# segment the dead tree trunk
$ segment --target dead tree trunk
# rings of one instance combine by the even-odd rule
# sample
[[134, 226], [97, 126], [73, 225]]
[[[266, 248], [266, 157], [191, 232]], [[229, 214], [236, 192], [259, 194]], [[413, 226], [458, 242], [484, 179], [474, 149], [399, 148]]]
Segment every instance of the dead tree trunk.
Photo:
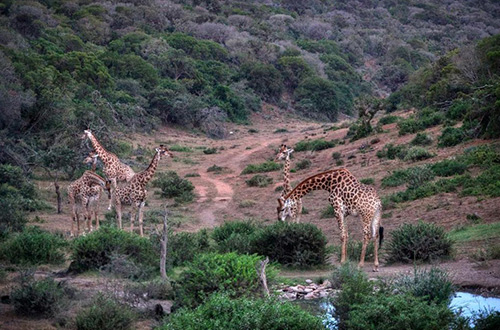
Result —
[[161, 240], [161, 246], [160, 267], [160, 271], [162, 279], [165, 280], [167, 279], [166, 270], [166, 266], [167, 244], [168, 240], [167, 227], [167, 219], [168, 213], [166, 208], [165, 206], [165, 211], [163, 221], [163, 228]]
[[61, 214], [62, 210], [62, 200], [60, 191], [60, 187], [58, 181], [58, 179], [57, 176], [54, 182], [55, 190], [57, 198], [57, 213], [60, 214]]
[[263, 288], [264, 294], [268, 297], [270, 296], [269, 289], [268, 289], [266, 276], [265, 269], [268, 263], [269, 263], [269, 259], [267, 256], [266, 259], [257, 263], [256, 266], [257, 273], [259, 276], [260, 281]]

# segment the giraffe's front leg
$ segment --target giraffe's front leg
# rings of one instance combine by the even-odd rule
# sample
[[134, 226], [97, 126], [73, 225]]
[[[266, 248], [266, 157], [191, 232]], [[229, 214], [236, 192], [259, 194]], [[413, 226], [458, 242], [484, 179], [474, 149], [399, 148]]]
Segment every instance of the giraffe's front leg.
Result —
[[116, 205], [115, 199], [116, 201], [116, 194], [117, 182], [116, 178], [112, 178], [114, 179], [111, 179], [111, 198], [109, 199], [109, 203], [108, 210], [111, 210], [114, 202]]
[[121, 202], [118, 198], [115, 203], [115, 209], [116, 211], [118, 224], [117, 224], [119, 229], [122, 229], [122, 215]]
[[364, 213], [362, 213], [361, 216], [363, 224], [363, 240], [361, 253], [359, 262], [358, 267], [363, 267], [364, 265], [365, 258], [366, 254], [366, 249], [371, 237], [370, 226], [372, 217], [371, 216]]
[[345, 209], [343, 204], [342, 199], [335, 196], [329, 196], [329, 200], [334, 210], [335, 216], [337, 220], [340, 232], [341, 238], [341, 258], [340, 262], [345, 263], [347, 255], [347, 248], [348, 234], [346, 226], [344, 219]]
[[146, 202], [142, 201], [139, 206], [139, 218], [140, 236], [142, 237], [144, 236], [143, 231], [143, 211], [145, 203]]
[[138, 203], [133, 203], [131, 209], [130, 227], [130, 232], [133, 233], [134, 229], [134, 224], [137, 212], [137, 210], [139, 207]]

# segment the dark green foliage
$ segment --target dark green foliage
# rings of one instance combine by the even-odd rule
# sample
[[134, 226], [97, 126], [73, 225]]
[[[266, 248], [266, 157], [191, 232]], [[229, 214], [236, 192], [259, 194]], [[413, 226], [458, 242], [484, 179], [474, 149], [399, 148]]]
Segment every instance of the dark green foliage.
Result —
[[380, 119], [378, 122], [379, 125], [384, 125], [393, 123], [397, 122], [400, 118], [400, 117], [392, 115], [387, 115], [385, 116], [380, 118]]
[[376, 153], [377, 157], [380, 158], [384, 158], [393, 159], [397, 158], [404, 159], [406, 155], [407, 151], [407, 150], [406, 146], [402, 145], [394, 145], [391, 143], [387, 143], [389, 144], [384, 145], [384, 147]]
[[325, 262], [326, 254], [326, 238], [322, 232], [316, 226], [309, 224], [295, 224], [278, 222], [264, 228], [263, 230], [257, 232], [252, 243], [254, 252], [260, 255], [267, 256], [272, 260], [284, 265], [299, 267], [307, 267], [320, 265]]
[[391, 286], [400, 293], [405, 293], [410, 294], [413, 296], [422, 298], [430, 303], [449, 305], [454, 292], [454, 288], [452, 284], [448, 273], [438, 268], [433, 267], [429, 270], [415, 268], [413, 275], [401, 275], [395, 279]]
[[[347, 260], [355, 262], [359, 262], [362, 248], [362, 241], [355, 241], [349, 240], [347, 244]], [[374, 245], [371, 239], [367, 246], [365, 258], [365, 261], [374, 261]], [[337, 258], [339, 261], [341, 258], [341, 246], [339, 245], [334, 247]]]
[[220, 173], [222, 172], [224, 168], [215, 164], [214, 165], [209, 167], [208, 169], [207, 167], [207, 172], [211, 172]]
[[12, 291], [11, 296], [12, 303], [17, 314], [32, 316], [52, 316], [62, 308], [67, 300], [68, 292], [63, 283], [55, 282], [52, 278], [48, 277], [41, 280], [35, 280], [31, 278], [24, 281], [16, 288]]
[[382, 179], [382, 187], [393, 187], [401, 185], [406, 183], [409, 189], [413, 189], [418, 187], [425, 183], [434, 179], [434, 173], [430, 167], [426, 165], [409, 168], [404, 170], [398, 170], [394, 171], [391, 175], [387, 176]]
[[217, 106], [221, 109], [225, 111], [229, 119], [234, 122], [238, 122], [242, 123], [247, 120], [248, 113], [245, 107], [245, 103], [230, 87], [226, 86], [218, 85], [212, 92], [212, 105]]
[[281, 164], [277, 163], [273, 161], [266, 161], [266, 162], [259, 164], [253, 164], [247, 165], [241, 174], [247, 174], [265, 172], [277, 171], [281, 169]]
[[468, 135], [466, 133], [462, 127], [458, 128], [452, 127], [446, 127], [442, 132], [441, 136], [439, 136], [438, 141], [438, 146], [441, 147], [449, 147], [457, 145], [469, 139]]
[[189, 180], [181, 178], [178, 175], [175, 171], [167, 171], [167, 172], [158, 174], [156, 179], [152, 183], [154, 187], [162, 189], [160, 193], [161, 197], [170, 198], [174, 198], [177, 203], [185, 203], [190, 202], [195, 198], [194, 191], [194, 186]]
[[453, 318], [453, 312], [445, 305], [430, 304], [422, 298], [416, 297], [409, 294], [391, 295], [380, 295], [367, 296], [361, 304], [353, 305], [352, 309], [349, 313], [349, 318], [346, 322], [346, 329], [380, 329], [395, 330], [404, 329], [425, 330], [429, 329], [436, 330], [447, 329]]
[[220, 45], [212, 41], [204, 40], [199, 40], [195, 38], [182, 33], [171, 33], [166, 39], [169, 45], [177, 49], [181, 49], [188, 55], [194, 58], [204, 60], [213, 60], [224, 61], [227, 57], [227, 50]]
[[323, 139], [317, 139], [313, 140], [306, 140], [300, 141], [295, 145], [294, 149], [296, 152], [307, 151], [307, 150], [316, 151], [324, 150], [326, 149], [335, 147], [338, 143], [339, 142], [335, 140], [329, 141], [327, 141]]
[[417, 133], [417, 135], [415, 137], [410, 143], [412, 145], [427, 146], [432, 144], [433, 140], [431, 136], [429, 134], [425, 133]]
[[282, 74], [272, 65], [258, 62], [256, 63], [252, 63], [244, 64], [241, 68], [243, 75], [248, 81], [248, 86], [252, 88], [258, 95], [269, 101], [278, 100], [281, 96], [283, 89]]
[[132, 324], [135, 319], [135, 315], [129, 306], [120, 303], [110, 297], [107, 297], [99, 293], [97, 296], [89, 307], [79, 312], [76, 317], [76, 329], [81, 330], [101, 329], [104, 330], [123, 330], [132, 329]]
[[313, 71], [301, 56], [282, 56], [278, 61], [278, 68], [282, 75], [284, 83], [287, 88], [292, 91], [296, 89], [301, 81], [307, 77], [313, 75]]
[[481, 145], [483, 146], [472, 147], [465, 150], [464, 154], [464, 158], [465, 162], [469, 165], [473, 165], [480, 166], [484, 168], [487, 168], [500, 163], [500, 153], [497, 147], [492, 146], [488, 145]]
[[71, 271], [81, 272], [89, 270], [97, 270], [110, 263], [113, 254], [125, 255], [132, 261], [145, 267], [155, 267], [159, 264], [158, 255], [153, 249], [151, 242], [146, 238], [140, 237], [137, 235], [114, 228], [104, 226], [97, 230], [85, 236], [81, 236], [74, 240], [72, 245], [72, 263], [70, 267]]
[[310, 77], [302, 81], [298, 86], [294, 93], [297, 109], [309, 117], [313, 117], [326, 118], [333, 121], [337, 120], [340, 104], [341, 103], [348, 103], [352, 108], [352, 95], [351, 99], [334, 83], [319, 77]]
[[232, 221], [226, 222], [220, 226], [215, 228], [212, 233], [212, 237], [217, 245], [217, 249], [219, 253], [236, 252], [241, 254], [250, 253], [252, 250], [252, 236], [256, 231], [261, 229], [255, 224], [248, 221]]
[[397, 262], [410, 263], [416, 261], [422, 261], [427, 262], [444, 258], [449, 257], [451, 253], [452, 243], [448, 237], [444, 229], [431, 223], [427, 223], [420, 221], [416, 225], [410, 224], [404, 224], [392, 232], [392, 239], [387, 243], [388, 262]]
[[415, 146], [407, 150], [406, 154], [403, 159], [405, 161], [414, 161], [412, 162], [423, 160], [434, 157], [434, 154], [433, 154], [423, 147]]
[[335, 160], [340, 160], [342, 156], [343, 155], [339, 152], [335, 152], [332, 154], [332, 158]]
[[471, 178], [470, 176], [465, 176], [461, 182], [457, 182], [463, 186], [463, 190], [460, 194], [467, 196], [483, 196], [496, 197], [500, 196], [500, 167], [498, 164], [487, 169], [475, 178]]
[[358, 120], [358, 121], [352, 124], [349, 128], [349, 130], [346, 136], [346, 138], [350, 138], [350, 142], [355, 141], [368, 136], [373, 132], [373, 128], [372, 127], [369, 123]]
[[407, 174], [407, 170], [397, 170], [393, 172], [388, 176], [384, 177], [381, 182], [381, 186], [384, 187], [394, 187], [405, 184], [406, 182]]
[[474, 315], [473, 318], [474, 330], [492, 330], [500, 328], [500, 311], [491, 311], [483, 310]]
[[335, 213], [334, 209], [332, 205], [328, 205], [321, 213], [320, 218], [333, 218], [335, 217]]
[[462, 174], [466, 171], [467, 165], [461, 161], [455, 160], [447, 159], [431, 165], [432, 170], [437, 176], [446, 177]]
[[300, 170], [309, 168], [311, 165], [312, 164], [310, 160], [306, 159], [300, 160], [302, 161], [297, 162], [295, 166], [296, 170]]
[[245, 180], [246, 184], [251, 187], [265, 187], [272, 183], [273, 182], [273, 178], [260, 174], [258, 174], [247, 180]]
[[166, 330], [180, 330], [193, 329], [208, 330], [231, 329], [279, 330], [284, 329], [294, 330], [311, 329], [324, 329], [321, 319], [312, 315], [298, 306], [288, 302], [284, 302], [273, 299], [249, 299], [245, 298], [233, 299], [230, 296], [222, 294], [215, 294], [208, 299], [205, 303], [193, 310], [189, 309], [183, 309], [171, 315], [165, 323], [157, 329]]
[[[173, 233], [170, 232], [168, 237], [167, 252], [167, 270], [170, 267], [176, 267], [185, 265], [187, 262], [191, 262], [199, 253], [207, 252], [211, 250], [209, 239], [209, 235], [206, 230], [201, 230], [194, 233], [185, 232]], [[159, 243], [159, 237], [156, 237], [155, 244], [155, 248], [158, 252], [160, 250]]]
[[37, 227], [28, 227], [23, 232], [13, 234], [6, 241], [2, 242], [0, 249], [0, 258], [8, 261], [13, 264], [31, 265], [48, 264], [61, 264], [64, 260], [64, 252], [63, 248], [67, 245], [63, 238], [42, 230]]
[[206, 154], [213, 154], [217, 153], [217, 148], [207, 148], [203, 150], [203, 153]]
[[360, 182], [367, 185], [373, 185], [375, 182], [376, 181], [372, 178], [363, 178], [365, 179], [361, 179]]
[[[192, 308], [201, 304], [214, 293], [222, 291], [227, 293], [229, 297], [234, 298], [245, 296], [251, 296], [259, 293], [261, 289], [258, 275], [255, 269], [257, 262], [263, 259], [256, 255], [239, 255], [235, 253], [220, 254], [211, 253], [198, 255], [191, 263], [190, 262], [181, 274], [176, 287], [176, 304], [183, 306]], [[268, 281], [272, 282], [276, 272], [273, 266], [269, 265], [265, 268]]]

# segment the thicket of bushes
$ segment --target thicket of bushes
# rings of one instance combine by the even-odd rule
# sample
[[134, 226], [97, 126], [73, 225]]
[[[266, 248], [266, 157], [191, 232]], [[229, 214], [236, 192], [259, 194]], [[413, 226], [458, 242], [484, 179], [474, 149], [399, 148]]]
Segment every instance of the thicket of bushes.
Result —
[[273, 161], [266, 161], [266, 162], [258, 164], [253, 164], [247, 165], [241, 174], [248, 174], [266, 172], [277, 171], [281, 169], [282, 165]]
[[174, 171], [169, 171], [158, 174], [156, 179], [152, 183], [153, 187], [160, 188], [161, 191], [159, 192], [161, 197], [169, 198], [173, 198], [178, 203], [185, 203], [192, 202], [195, 196], [193, 190], [194, 192], [194, 186], [189, 180], [178, 177], [180, 176]]
[[93, 300], [90, 306], [82, 310], [77, 314], [75, 322], [76, 328], [79, 330], [90, 330], [94, 329], [113, 330], [115, 329], [122, 330], [132, 329], [133, 321], [137, 318], [134, 312], [128, 305], [118, 302], [114, 299], [106, 296], [102, 294], [98, 294]]
[[309, 150], [313, 151], [317, 151], [335, 147], [338, 143], [338, 141], [337, 140], [327, 141], [323, 139], [317, 139], [313, 140], [306, 140], [300, 141], [294, 146], [294, 150], [297, 152], [305, 151]]

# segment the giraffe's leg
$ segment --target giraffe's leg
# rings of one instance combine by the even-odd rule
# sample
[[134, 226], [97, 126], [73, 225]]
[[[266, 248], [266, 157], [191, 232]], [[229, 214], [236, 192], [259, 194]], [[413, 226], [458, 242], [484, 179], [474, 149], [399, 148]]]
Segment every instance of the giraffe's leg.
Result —
[[131, 208], [130, 223], [130, 232], [133, 233], [134, 231], [134, 224], [138, 208], [139, 208], [139, 204], [137, 203], [133, 203]]
[[371, 225], [372, 229], [372, 235], [374, 239], [374, 266], [373, 270], [374, 272], [378, 272], [379, 262], [378, 256], [379, 242], [379, 238], [380, 222], [382, 210], [381, 212], [381, 206], [378, 206], [373, 217]]
[[340, 262], [345, 264], [347, 253], [347, 248], [348, 234], [344, 219], [344, 208], [343, 204], [342, 199], [334, 196], [329, 196], [329, 200], [334, 210], [335, 216], [337, 220], [340, 232], [342, 248], [341, 253], [341, 258]]
[[139, 216], [138, 214], [139, 220], [140, 236], [142, 237], [144, 236], [143, 231], [143, 211], [145, 203], [146, 202], [142, 201], [139, 206], [139, 212], [138, 210]]
[[[113, 209], [112, 208], [113, 201], [115, 201], [116, 195], [117, 182], [116, 178], [112, 178], [114, 179], [111, 179], [111, 198], [109, 201], [108, 211], [109, 210]], [[116, 202], [115, 203], [116, 205]]]
[[71, 205], [72, 213], [72, 223], [71, 230], [70, 234], [72, 238], [74, 235], [74, 227], [76, 219], [76, 206], [74, 198], [72, 194], [69, 194], [68, 198]]
[[300, 223], [300, 220], [302, 212], [302, 199], [299, 199], [297, 202], [297, 211], [295, 217], [295, 221], [296, 223]]
[[[85, 210], [84, 217], [84, 226], [85, 228], [85, 223], [86, 221], [87, 228], [86, 232], [90, 232], [91, 224], [91, 210], [90, 208], [91, 200], [86, 198], [82, 201], [82, 203], [85, 207], [84, 212]], [[84, 231], [85, 233], [85, 229], [84, 227]]]
[[370, 230], [370, 226], [372, 218], [372, 216], [364, 214], [360, 214], [363, 222], [363, 240], [362, 247], [359, 264], [358, 263], [359, 268], [364, 266], [365, 257], [366, 253], [366, 249], [371, 237], [372, 237]]
[[115, 208], [117, 216], [118, 224], [119, 229], [122, 229], [122, 216], [121, 201], [117, 200], [116, 200], [115, 204]]

